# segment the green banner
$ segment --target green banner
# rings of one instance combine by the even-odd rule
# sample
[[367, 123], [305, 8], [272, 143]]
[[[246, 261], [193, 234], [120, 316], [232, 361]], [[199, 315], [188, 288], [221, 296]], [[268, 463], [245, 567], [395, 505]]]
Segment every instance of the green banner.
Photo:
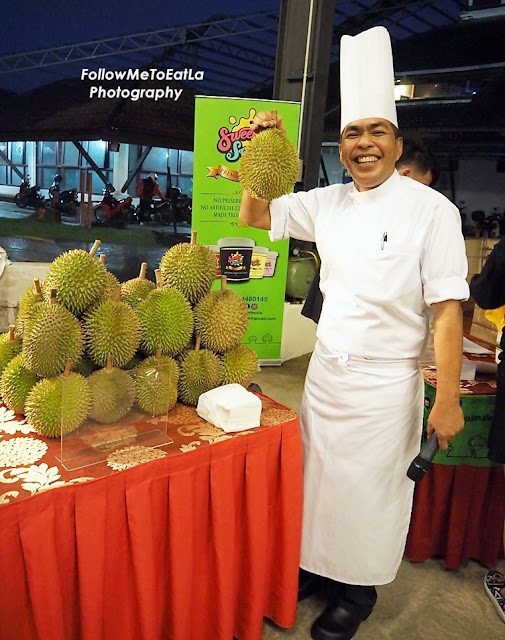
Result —
[[[460, 397], [460, 402], [464, 415], [465, 423], [463, 431], [455, 436], [446, 451], [439, 450], [433, 459], [434, 463], [450, 465], [467, 465], [480, 467], [495, 466], [488, 458], [488, 451], [487, 442], [494, 411], [495, 395], [469, 395]], [[434, 386], [425, 381], [424, 418], [424, 428], [426, 428], [427, 420], [435, 399], [436, 390]]]
[[[196, 97], [195, 113], [192, 226], [198, 233], [198, 242], [210, 246], [216, 254], [221, 270], [227, 277], [227, 286], [236, 291], [244, 298], [249, 308], [249, 329], [242, 342], [254, 348], [261, 362], [280, 362], [280, 353], [289, 241], [271, 242], [266, 231], [242, 226], [238, 219], [242, 188], [238, 180], [238, 161], [254, 133], [248, 125], [257, 112], [275, 109], [282, 115], [289, 139], [296, 147], [300, 109], [299, 103], [233, 98]], [[217, 272], [214, 288], [221, 286]]]

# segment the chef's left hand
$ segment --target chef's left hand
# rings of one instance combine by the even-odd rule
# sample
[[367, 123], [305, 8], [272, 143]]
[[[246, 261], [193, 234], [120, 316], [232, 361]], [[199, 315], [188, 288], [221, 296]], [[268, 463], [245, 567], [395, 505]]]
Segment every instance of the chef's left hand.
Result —
[[464, 424], [464, 416], [459, 401], [445, 402], [435, 400], [435, 402], [428, 418], [427, 431], [429, 437], [434, 429], [437, 434], [438, 441], [440, 449], [446, 450], [449, 443], [455, 435], [463, 430]]

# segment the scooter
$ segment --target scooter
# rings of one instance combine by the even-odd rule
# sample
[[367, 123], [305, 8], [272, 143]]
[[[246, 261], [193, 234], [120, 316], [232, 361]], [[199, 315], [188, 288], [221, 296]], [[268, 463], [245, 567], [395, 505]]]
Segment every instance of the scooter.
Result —
[[57, 210], [68, 215], [76, 215], [79, 206], [79, 202], [77, 194], [77, 188], [66, 190], [61, 190], [60, 185], [62, 181], [62, 177], [57, 173], [54, 177], [52, 185], [49, 188], [49, 194], [50, 198], [46, 201], [46, 206]]
[[133, 213], [133, 221], [140, 224], [152, 222], [162, 225], [167, 225], [173, 222], [173, 214], [171, 204], [166, 200], [162, 200], [160, 201], [152, 201], [148, 206], [144, 205], [143, 210], [141, 203], [136, 207]]
[[15, 204], [21, 208], [31, 207], [36, 208], [40, 207], [44, 205], [44, 198], [39, 192], [39, 185], [32, 186], [31, 188], [29, 176], [28, 176], [20, 183], [19, 191], [15, 196]]
[[133, 208], [131, 204], [132, 198], [129, 196], [123, 199], [115, 198], [110, 190], [104, 188], [102, 201], [94, 208], [94, 214], [97, 221], [101, 224], [119, 228], [124, 226], [125, 222], [129, 222], [133, 212]]

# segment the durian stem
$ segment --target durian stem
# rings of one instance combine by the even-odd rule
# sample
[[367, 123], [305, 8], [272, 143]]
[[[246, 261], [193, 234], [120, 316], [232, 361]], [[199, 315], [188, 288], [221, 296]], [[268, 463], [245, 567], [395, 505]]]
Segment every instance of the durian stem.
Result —
[[197, 231], [195, 230], [193, 231], [191, 231], [191, 240], [190, 244], [193, 245], [197, 244], [196, 243], [197, 237]]
[[118, 302], [120, 299], [121, 289], [121, 285], [119, 285], [115, 287], [113, 296], [112, 300], [116, 302]]
[[95, 257], [95, 255], [98, 249], [101, 244], [101, 241], [98, 239], [96, 239], [90, 251], [89, 250], [89, 254], [91, 257]]
[[160, 269], [156, 269], [154, 273], [155, 273], [157, 287], [158, 289], [162, 289], [161, 271]]
[[57, 290], [54, 288], [50, 290], [50, 303], [52, 304], [56, 304], [57, 300], [56, 299]]
[[162, 345], [160, 344], [158, 344], [156, 348], [155, 358], [156, 360], [160, 360], [162, 355]]
[[139, 279], [146, 279], [146, 275], [148, 266], [146, 262], [142, 262], [139, 275]]
[[198, 352], [200, 349], [201, 342], [201, 338], [199, 335], [196, 339], [195, 350], [195, 352]]
[[107, 357], [106, 366], [106, 371], [109, 373], [113, 371], [112, 359], [112, 355], [110, 353]]
[[106, 254], [102, 254], [99, 256], [99, 260], [102, 265], [105, 265], [106, 258]]
[[13, 324], [9, 325], [9, 333], [8, 342], [13, 342], [15, 339], [15, 326], [16, 325]]
[[35, 277], [33, 278], [35, 291], [34, 295], [42, 295], [42, 291], [39, 278]]
[[227, 279], [226, 275], [223, 275], [220, 277], [221, 281], [221, 291], [226, 291], [227, 287]]
[[67, 378], [69, 377], [71, 373], [72, 361], [71, 359], [68, 359], [66, 363], [65, 368], [63, 374], [64, 377]]

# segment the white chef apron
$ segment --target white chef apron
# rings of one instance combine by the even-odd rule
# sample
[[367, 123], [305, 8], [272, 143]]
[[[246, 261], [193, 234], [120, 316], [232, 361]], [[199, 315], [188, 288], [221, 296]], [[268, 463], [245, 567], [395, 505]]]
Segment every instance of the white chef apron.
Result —
[[416, 359], [396, 360], [373, 360], [328, 352], [318, 340], [309, 365], [300, 413], [300, 420], [304, 452], [304, 496], [302, 542], [300, 566], [310, 572], [348, 584], [369, 585], [386, 584], [394, 580], [403, 555], [411, 512], [414, 484], [406, 475], [410, 462], [418, 454], [422, 428], [423, 395], [423, 379]]

